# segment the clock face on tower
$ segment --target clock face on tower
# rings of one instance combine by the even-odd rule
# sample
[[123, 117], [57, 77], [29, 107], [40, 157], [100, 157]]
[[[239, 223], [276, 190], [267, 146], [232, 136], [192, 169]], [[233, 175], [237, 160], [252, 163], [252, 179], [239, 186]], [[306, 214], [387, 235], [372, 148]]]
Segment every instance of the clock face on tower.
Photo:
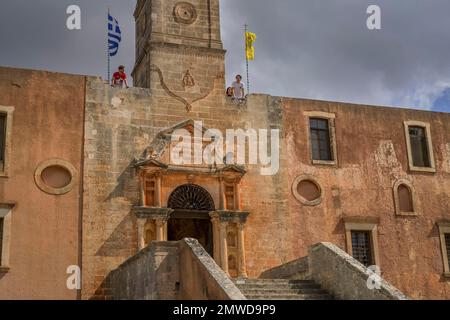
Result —
[[197, 18], [197, 13], [195, 8], [192, 4], [185, 2], [180, 2], [175, 5], [173, 13], [174, 15], [175, 21], [185, 24], [191, 24], [195, 22]]

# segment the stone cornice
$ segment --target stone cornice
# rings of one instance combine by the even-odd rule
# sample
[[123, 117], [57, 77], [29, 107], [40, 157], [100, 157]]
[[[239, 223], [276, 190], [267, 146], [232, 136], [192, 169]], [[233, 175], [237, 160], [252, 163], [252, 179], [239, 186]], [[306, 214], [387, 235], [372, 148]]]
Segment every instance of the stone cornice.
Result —
[[151, 50], [157, 50], [166, 49], [174, 51], [172, 53], [181, 54], [203, 56], [216, 57], [221, 58], [225, 56], [227, 50], [205, 47], [191, 46], [189, 45], [160, 42], [149, 41], [148, 45], [149, 45]]
[[221, 222], [231, 222], [246, 223], [247, 219], [250, 214], [250, 212], [246, 211], [231, 211], [219, 210], [210, 213], [210, 217], [213, 219], [217, 219]]
[[138, 218], [143, 219], [166, 220], [168, 220], [170, 216], [174, 211], [173, 209], [168, 208], [146, 207], [136, 206], [132, 208], [132, 211]]
[[142, 50], [135, 63], [134, 70], [131, 72], [134, 74], [136, 69], [140, 64], [148, 52], [155, 51], [169, 50], [175, 54], [197, 56], [205, 56], [213, 58], [224, 58], [227, 51], [223, 49], [219, 49], [204, 47], [200, 47], [169, 43], [148, 41], [146, 45]]

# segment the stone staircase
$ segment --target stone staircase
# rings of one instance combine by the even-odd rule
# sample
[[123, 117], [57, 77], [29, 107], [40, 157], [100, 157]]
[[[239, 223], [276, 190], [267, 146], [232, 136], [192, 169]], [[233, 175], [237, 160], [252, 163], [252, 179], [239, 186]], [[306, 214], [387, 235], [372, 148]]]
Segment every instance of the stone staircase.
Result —
[[239, 279], [240, 280], [234, 280], [234, 282], [248, 300], [332, 300], [333, 298], [327, 291], [322, 289], [318, 284], [311, 280], [299, 280], [277, 279], [247, 279], [243, 280]]

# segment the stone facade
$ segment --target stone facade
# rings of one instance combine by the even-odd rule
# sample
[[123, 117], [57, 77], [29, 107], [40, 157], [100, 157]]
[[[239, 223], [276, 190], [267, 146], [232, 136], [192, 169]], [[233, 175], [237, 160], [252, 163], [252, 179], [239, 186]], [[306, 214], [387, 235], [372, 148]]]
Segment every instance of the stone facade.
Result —
[[[15, 106], [11, 151], [11, 176], [0, 180], [0, 204], [14, 205], [11, 222], [10, 271], [0, 279], [0, 298], [76, 298], [76, 292], [65, 290], [66, 266], [82, 263], [82, 299], [103, 299], [111, 293], [107, 291], [110, 273], [154, 241], [173, 240], [173, 219], [188, 213], [190, 222], [177, 230], [191, 238], [204, 228], [205, 243], [212, 243], [214, 260], [229, 276], [256, 278], [268, 270], [307, 255], [310, 246], [320, 242], [331, 242], [352, 254], [352, 231], [356, 228], [370, 235], [374, 263], [380, 265], [384, 278], [413, 299], [450, 299], [450, 282], [444, 275], [444, 265], [438, 224], [450, 220], [450, 114], [423, 111], [355, 105], [344, 103], [254, 95], [239, 103], [225, 97], [224, 54], [220, 37], [218, 0], [197, 0], [180, 6], [174, 1], [138, 1], [135, 17], [137, 21], [137, 56], [133, 79], [140, 88], [124, 90], [111, 87], [100, 78], [63, 75], [31, 71], [0, 69], [0, 106]], [[191, 131], [195, 121], [201, 121], [205, 129], [280, 129], [280, 170], [274, 175], [262, 176], [259, 165], [234, 166], [220, 165], [176, 166], [170, 156], [172, 145], [166, 141], [177, 128]], [[40, 163], [50, 158], [60, 158], [71, 163], [79, 175], [73, 188], [66, 193], [49, 195], [35, 185], [34, 176]], [[408, 156], [407, 134], [410, 123], [422, 123], [428, 130], [429, 145], [434, 167], [426, 172], [415, 170]], [[195, 185], [210, 198], [210, 205], [202, 213], [170, 209], [172, 193], [185, 185]], [[331, 161], [312, 160], [310, 117], [329, 120]], [[400, 197], [404, 189], [411, 192], [412, 210], [404, 210]], [[18, 278], [29, 277], [30, 286], [19, 288]], [[17, 252], [31, 252], [24, 261]], [[34, 277], [32, 271], [43, 271]], [[33, 289], [38, 284], [41, 291]]]
[[[9, 223], [3, 225], [3, 247], [0, 268], [0, 299], [77, 299], [77, 290], [69, 290], [66, 285], [68, 267], [80, 265], [81, 251], [80, 243], [81, 223], [82, 166], [85, 95], [85, 77], [46, 72], [4, 68], [0, 68], [0, 114], [7, 110], [14, 110], [8, 118], [10, 151], [6, 155], [9, 169], [4, 174], [0, 174], [0, 218], [5, 210], [10, 212]], [[57, 194], [56, 189], [37, 184], [47, 180], [37, 173], [57, 162], [71, 171], [71, 177], [64, 192]]]
[[[134, 173], [131, 163], [135, 157], [139, 158], [160, 131], [167, 128], [155, 125], [159, 121], [167, 121], [167, 127], [191, 118], [219, 128], [281, 128], [281, 168], [276, 176], [261, 176], [257, 166], [249, 166], [240, 186], [241, 209], [250, 213], [245, 228], [245, 251], [248, 277], [256, 277], [266, 270], [307, 254], [308, 247], [322, 240], [330, 241], [346, 249], [345, 219], [378, 220], [378, 250], [380, 254], [380, 264], [386, 279], [413, 298], [447, 298], [448, 283], [442, 275], [443, 263], [441, 255], [437, 221], [448, 218], [449, 179], [447, 154], [449, 115], [422, 111], [364, 106], [309, 100], [278, 98], [262, 95], [250, 95], [244, 105], [237, 105], [223, 98], [225, 111], [211, 110], [209, 118], [195, 117], [195, 109], [203, 104], [195, 104], [190, 114], [178, 103], [178, 110], [167, 109], [167, 115], [159, 115], [152, 105], [138, 102], [143, 100], [130, 91], [116, 91], [91, 78], [90, 86], [101, 93], [91, 93], [92, 97], [109, 97], [103, 104], [88, 103], [87, 129], [97, 130], [97, 135], [90, 138], [99, 147], [108, 147], [123, 153], [114, 161], [108, 152], [100, 153], [94, 147], [92, 154], [86, 154], [86, 182], [88, 187], [90, 179], [98, 181], [100, 173], [90, 172], [99, 162], [107, 166], [101, 169], [114, 174], [101, 178], [99, 183], [110, 188], [88, 188], [85, 197], [85, 229], [98, 237], [100, 230], [105, 230], [104, 238], [90, 238], [83, 241], [86, 248], [92, 246], [96, 250], [112, 239], [109, 256], [89, 256], [86, 249], [83, 261], [90, 264], [84, 267], [86, 297], [90, 297], [107, 273], [136, 251], [138, 245], [136, 220], [131, 213], [132, 207], [140, 204], [139, 179]], [[434, 150], [437, 161], [437, 172], [433, 174], [413, 173], [408, 170], [403, 122], [412, 118], [431, 123]], [[337, 154], [337, 165], [312, 165], [310, 158], [306, 119], [304, 113], [317, 111], [335, 114]], [[411, 217], [396, 216], [393, 186], [398, 179], [406, 179], [414, 185], [417, 211], [421, 214]], [[322, 187], [322, 201], [316, 206], [304, 205], [296, 199], [291, 189], [295, 179], [300, 175], [311, 176]], [[188, 174], [172, 178], [171, 186], [163, 191], [163, 206], [167, 204], [167, 199], [176, 186], [189, 183]], [[198, 177], [197, 182], [210, 191], [214, 198], [218, 198], [216, 188]], [[107, 102], [115, 96], [120, 97], [124, 103], [116, 110], [111, 108]], [[89, 282], [93, 274], [97, 274], [97, 282]], [[416, 241], [417, 234], [421, 234], [422, 241]], [[436, 198], [429, 198], [431, 189]], [[186, 116], [173, 116], [179, 112]], [[96, 196], [86, 198], [88, 193]], [[108, 196], [115, 191], [115, 197]]]
[[[346, 220], [354, 218], [364, 223], [377, 222], [379, 264], [386, 279], [414, 299], [431, 298], [448, 298], [449, 282], [443, 275], [443, 259], [439, 251], [441, 246], [437, 223], [442, 220], [449, 219], [450, 179], [448, 146], [450, 139], [450, 115], [423, 111], [357, 105], [284, 98], [283, 114], [286, 152], [291, 160], [287, 165], [290, 185], [298, 175], [308, 175], [320, 184], [323, 196], [319, 206], [305, 206], [293, 197], [289, 197], [290, 224], [292, 257], [306, 256], [308, 247], [321, 241], [327, 241], [348, 249], [345, 227]], [[305, 112], [318, 111], [334, 114], [336, 119], [337, 166], [312, 165], [307, 136], [308, 124]], [[413, 172], [409, 168], [404, 123], [411, 120], [430, 123], [433, 152], [436, 159], [436, 173]], [[412, 185], [416, 215], [400, 216], [396, 214], [394, 187], [398, 180], [406, 180]]]
[[[154, 102], [149, 91], [142, 89], [118, 90], [105, 85], [100, 79], [89, 78], [87, 82], [85, 168], [84, 179], [85, 179], [83, 231], [83, 298], [90, 298], [108, 273], [137, 252], [139, 246], [137, 236], [137, 221], [132, 208], [140, 205], [140, 180], [134, 167], [134, 158], [140, 158], [159, 133], [167, 128], [187, 119], [202, 120], [205, 127], [217, 128], [224, 131], [228, 128], [268, 128], [279, 125], [274, 121], [270, 108], [277, 104], [272, 98], [265, 96], [250, 96], [248, 104], [238, 105], [225, 100], [222, 90], [216, 90], [215, 97], [223, 102], [221, 106], [202, 101], [193, 104], [193, 110], [188, 113], [182, 104], [176, 102], [170, 107]], [[276, 212], [283, 213], [287, 208], [285, 202], [272, 192], [277, 188], [274, 183], [279, 177], [260, 176], [259, 166], [249, 166], [240, 186], [240, 195], [249, 195], [241, 198], [242, 210], [248, 212], [262, 212], [258, 218], [267, 217], [261, 221], [261, 227], [251, 231], [245, 241], [256, 254], [248, 262], [250, 271], [254, 265], [260, 265], [265, 259], [259, 260], [258, 253], [277, 256], [278, 248], [270, 248], [258, 243], [252, 243], [253, 233], [258, 234], [267, 227], [264, 222], [274, 217]], [[178, 186], [189, 183], [189, 174], [179, 175], [166, 178], [167, 187], [163, 191], [163, 207], [167, 202], [168, 198], [173, 190]], [[197, 176], [196, 182], [209, 191], [219, 205], [219, 196], [215, 185]], [[279, 259], [271, 259], [265, 262], [272, 266], [282, 261]], [[252, 202], [261, 196], [267, 199], [267, 203]], [[202, 118], [196, 110], [201, 108], [207, 110]], [[114, 100], [121, 101], [120, 105], [114, 108], [110, 102]], [[273, 234], [278, 234], [277, 229], [274, 224]], [[253, 276], [257, 275], [258, 270], [254, 270]], [[249, 215], [249, 221], [256, 218]]]

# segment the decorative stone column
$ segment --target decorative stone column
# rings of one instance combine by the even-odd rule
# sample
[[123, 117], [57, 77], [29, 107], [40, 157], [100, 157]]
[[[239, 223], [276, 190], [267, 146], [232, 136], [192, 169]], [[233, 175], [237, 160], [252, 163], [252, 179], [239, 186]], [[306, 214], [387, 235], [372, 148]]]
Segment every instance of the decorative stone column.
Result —
[[227, 235], [227, 231], [228, 223], [226, 222], [221, 221], [220, 224], [220, 240], [221, 248], [220, 246], [221, 265], [222, 269], [228, 274], [228, 252]]
[[159, 218], [155, 220], [156, 226], [156, 241], [165, 241], [165, 229], [167, 221], [167, 219], [161, 219]]
[[213, 230], [213, 253], [215, 262], [219, 265], [221, 265], [221, 261], [220, 244], [220, 239], [219, 234], [220, 230], [219, 223], [219, 219], [216, 217], [211, 219]]
[[138, 237], [138, 247], [139, 251], [145, 248], [145, 227], [147, 223], [147, 219], [143, 218], [137, 220], [137, 225], [138, 231], [137, 229]]
[[239, 211], [241, 210], [241, 206], [240, 189], [240, 183], [238, 182], [236, 182], [235, 187], [235, 208], [238, 212]]
[[241, 278], [247, 278], [246, 265], [245, 254], [244, 233], [244, 228], [245, 224], [241, 222], [237, 223], [238, 229], [238, 234], [237, 232], [238, 238], [238, 276]]
[[226, 206], [225, 188], [224, 183], [223, 177], [220, 177], [219, 180], [219, 209], [221, 210], [225, 210]]
[[155, 206], [157, 207], [161, 207], [162, 203], [162, 177], [160, 173], [159, 172], [156, 176], [155, 195]]
[[139, 177], [140, 179], [140, 203], [142, 207], [145, 207], [146, 203], [145, 202], [145, 172], [141, 172]]
[[138, 236], [138, 246], [141, 251], [145, 246], [145, 236], [144, 231], [146, 223], [150, 221], [154, 221], [156, 228], [156, 237], [155, 241], [167, 241], [167, 222], [174, 210], [167, 208], [141, 207], [134, 207], [133, 211], [137, 218], [137, 224], [138, 228], [137, 232]]
[[229, 272], [228, 259], [228, 242], [227, 238], [228, 228], [237, 228], [236, 232], [237, 234], [237, 250], [238, 276], [241, 278], [247, 278], [245, 255], [244, 234], [244, 228], [249, 212], [235, 211], [216, 211], [210, 213], [213, 225], [214, 249], [215, 260], [227, 274]]

